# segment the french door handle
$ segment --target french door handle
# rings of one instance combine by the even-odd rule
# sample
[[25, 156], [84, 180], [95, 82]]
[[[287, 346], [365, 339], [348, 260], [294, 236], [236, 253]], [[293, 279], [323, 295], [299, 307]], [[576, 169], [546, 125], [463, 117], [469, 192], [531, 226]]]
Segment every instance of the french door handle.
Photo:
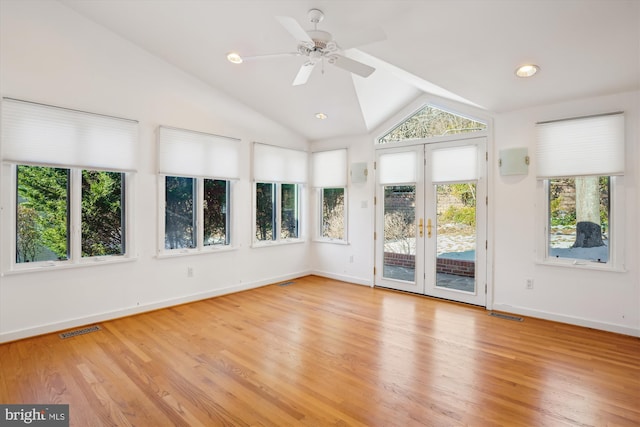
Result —
[[427, 232], [428, 238], [431, 238], [432, 236], [432, 223], [431, 219], [428, 219], [427, 222]]
[[424, 227], [423, 220], [424, 219], [420, 218], [419, 223], [419, 233], [420, 237], [423, 237], [424, 233]]

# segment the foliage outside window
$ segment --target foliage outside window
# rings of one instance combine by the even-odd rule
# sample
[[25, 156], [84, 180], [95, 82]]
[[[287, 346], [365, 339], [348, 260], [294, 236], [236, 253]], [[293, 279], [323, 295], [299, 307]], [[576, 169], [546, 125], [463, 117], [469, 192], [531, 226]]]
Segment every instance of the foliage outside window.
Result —
[[[88, 257], [122, 255], [125, 253], [124, 230], [124, 174], [116, 172], [59, 168], [40, 166], [17, 165], [16, 254], [16, 263], [69, 260], [73, 258], [73, 247], [79, 247], [79, 257]], [[80, 216], [76, 217], [70, 207], [71, 194], [80, 192], [81, 207]], [[72, 224], [78, 224], [81, 231], [79, 238], [72, 238], [69, 231]], [[71, 176], [75, 173], [81, 179], [81, 185], [77, 187], [71, 185]]]
[[69, 169], [59, 168], [17, 165], [17, 232], [16, 263], [60, 260], [65, 260], [69, 258]]
[[277, 241], [300, 238], [299, 220], [300, 208], [300, 188], [299, 184], [282, 183], [267, 183], [257, 182], [255, 187], [256, 205], [255, 217], [256, 221], [256, 231], [255, 238], [257, 242]]
[[321, 227], [321, 237], [327, 239], [346, 240], [345, 231], [345, 188], [321, 188], [321, 216], [322, 220]]
[[416, 228], [415, 208], [416, 194], [416, 185], [392, 185], [388, 186], [384, 186], [384, 252], [409, 255], [415, 255], [416, 251], [416, 242], [415, 238]]
[[[446, 208], [442, 211], [438, 210], [438, 227], [441, 224], [456, 224], [468, 226], [475, 230], [476, 220], [476, 182], [470, 182], [468, 183], [460, 183], [454, 184], [436, 185], [436, 191], [438, 198], [449, 201], [449, 203], [445, 203]], [[445, 234], [447, 230], [440, 230], [437, 232]]]
[[165, 233], [164, 246], [165, 250], [185, 249], [189, 250], [204, 247], [224, 246], [230, 244], [231, 240], [229, 225], [230, 211], [230, 182], [225, 180], [185, 177], [165, 176]]
[[118, 172], [96, 171], [82, 170], [82, 256], [124, 255], [125, 244], [123, 231], [124, 219], [124, 174]]
[[256, 239], [259, 241], [266, 241], [275, 240], [276, 216], [274, 201], [275, 201], [275, 184], [271, 183], [256, 183]]
[[284, 239], [299, 238], [299, 200], [298, 186], [295, 184], [281, 184], [281, 207], [280, 238]]
[[384, 136], [378, 139], [378, 143], [383, 144], [403, 141], [408, 140], [474, 132], [485, 130], [488, 126], [484, 123], [445, 111], [428, 105], [423, 108], [401, 123]]
[[230, 244], [229, 233], [229, 205], [230, 185], [228, 181], [222, 180], [204, 179], [204, 204], [203, 208], [204, 216], [204, 236], [203, 243], [205, 246], [218, 245], [226, 245]]
[[548, 256], [552, 258], [566, 258], [607, 263], [609, 258], [610, 177], [606, 176], [588, 176], [584, 177], [558, 178], [548, 179], [548, 195], [549, 199]]
[[167, 176], [165, 179], [165, 249], [169, 249], [192, 248], [196, 247], [196, 227], [195, 208], [194, 204], [196, 195], [195, 179], [191, 178]]

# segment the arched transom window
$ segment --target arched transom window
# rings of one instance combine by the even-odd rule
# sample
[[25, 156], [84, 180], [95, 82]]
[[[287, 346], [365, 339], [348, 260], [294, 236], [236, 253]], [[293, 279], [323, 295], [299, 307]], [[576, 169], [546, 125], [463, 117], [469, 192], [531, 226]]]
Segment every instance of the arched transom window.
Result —
[[481, 131], [487, 129], [487, 124], [483, 122], [478, 121], [431, 106], [427, 105], [399, 124], [385, 135], [378, 139], [379, 144], [393, 143], [408, 140], [425, 138]]

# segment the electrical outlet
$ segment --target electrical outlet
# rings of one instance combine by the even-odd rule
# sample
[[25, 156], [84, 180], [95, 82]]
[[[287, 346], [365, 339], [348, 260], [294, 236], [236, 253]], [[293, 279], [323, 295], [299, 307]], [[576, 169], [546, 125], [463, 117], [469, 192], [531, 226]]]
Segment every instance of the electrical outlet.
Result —
[[349, 259], [349, 262], [352, 263], [354, 262], [354, 257], [352, 254]]
[[194, 275], [193, 267], [188, 267], [187, 270], [187, 277], [193, 277]]
[[526, 281], [526, 289], [533, 289], [533, 279], [531, 278], [527, 278]]

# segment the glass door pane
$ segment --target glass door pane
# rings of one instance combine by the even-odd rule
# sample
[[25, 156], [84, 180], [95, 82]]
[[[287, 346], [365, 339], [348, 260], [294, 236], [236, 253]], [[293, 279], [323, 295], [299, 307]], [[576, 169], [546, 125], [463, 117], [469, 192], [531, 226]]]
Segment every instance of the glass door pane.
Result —
[[435, 185], [436, 201], [436, 287], [468, 292], [475, 292], [476, 236], [476, 183], [471, 181], [466, 183], [446, 184]]
[[383, 277], [390, 279], [415, 282], [416, 278], [416, 214], [416, 185], [388, 185], [383, 187], [384, 195], [383, 216], [384, 226], [383, 247], [384, 251], [383, 260]]

